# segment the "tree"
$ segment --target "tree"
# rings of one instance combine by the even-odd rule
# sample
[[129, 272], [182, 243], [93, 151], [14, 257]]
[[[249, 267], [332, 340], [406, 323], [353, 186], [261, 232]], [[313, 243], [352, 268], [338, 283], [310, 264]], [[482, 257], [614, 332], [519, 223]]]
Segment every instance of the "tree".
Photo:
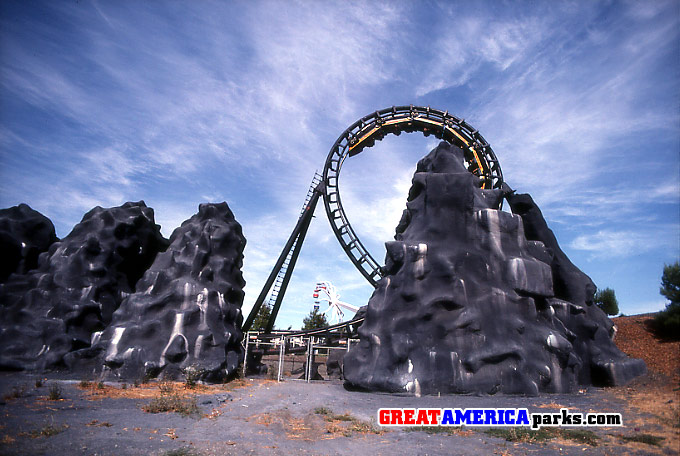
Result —
[[676, 340], [680, 340], [680, 265], [677, 261], [673, 264], [664, 266], [661, 282], [660, 293], [670, 301], [667, 305], [665, 310], [658, 313], [654, 319], [653, 326], [659, 336]]
[[321, 313], [316, 308], [311, 311], [309, 315], [303, 319], [303, 330], [319, 329], [328, 326], [328, 322], [325, 315]]
[[271, 314], [271, 307], [267, 303], [263, 303], [255, 317], [251, 326], [250, 330], [255, 331], [264, 331], [270, 318]]
[[619, 314], [619, 310], [618, 303], [614, 290], [609, 288], [605, 288], [605, 289], [597, 291], [594, 298], [594, 303], [608, 315], [615, 315]]
[[680, 263], [676, 261], [674, 264], [664, 266], [661, 283], [660, 294], [667, 298], [672, 304], [676, 304], [680, 303]]

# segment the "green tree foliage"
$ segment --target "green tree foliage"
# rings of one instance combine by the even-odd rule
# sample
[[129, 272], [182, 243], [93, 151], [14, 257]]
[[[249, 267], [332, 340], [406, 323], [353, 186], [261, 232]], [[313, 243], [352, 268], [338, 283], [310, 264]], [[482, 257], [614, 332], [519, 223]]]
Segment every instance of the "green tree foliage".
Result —
[[325, 315], [321, 313], [316, 309], [313, 309], [308, 316], [303, 319], [303, 330], [308, 330], [322, 328], [329, 325]]
[[676, 262], [673, 264], [664, 266], [661, 282], [660, 294], [670, 300], [665, 310], [658, 313], [654, 320], [654, 327], [658, 335], [675, 340], [680, 340], [680, 264]]
[[271, 307], [267, 303], [263, 303], [259, 310], [254, 319], [250, 331], [264, 331], [266, 328], [268, 322], [271, 315]]
[[680, 303], [680, 262], [676, 262], [671, 265], [665, 265], [663, 271], [661, 283], [660, 293], [669, 300], [672, 304], [676, 304]]
[[609, 288], [605, 288], [596, 292], [594, 299], [595, 304], [601, 309], [608, 315], [615, 315], [619, 314], [619, 310], [618, 303], [614, 290]]

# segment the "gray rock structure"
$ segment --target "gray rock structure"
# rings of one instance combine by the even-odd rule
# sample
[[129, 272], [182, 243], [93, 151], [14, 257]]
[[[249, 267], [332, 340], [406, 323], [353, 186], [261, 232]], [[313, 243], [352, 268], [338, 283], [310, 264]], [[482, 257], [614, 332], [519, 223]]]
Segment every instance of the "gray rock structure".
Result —
[[11, 273], [24, 274], [38, 266], [38, 258], [41, 253], [46, 251], [57, 239], [54, 226], [48, 218], [24, 204], [0, 210], [0, 269], [0, 283], [6, 281]]
[[[0, 288], [0, 310], [3, 315], [0, 325], [0, 370], [38, 370], [64, 367], [64, 357], [67, 353], [90, 345], [91, 335], [107, 326], [123, 298], [132, 292], [136, 282], [153, 261], [157, 253], [166, 247], [167, 242], [161, 235], [159, 226], [155, 224], [153, 211], [141, 201], [107, 209], [97, 207], [88, 212], [64, 240], [50, 244], [48, 251], [40, 256], [38, 268], [22, 275], [14, 274]], [[47, 224], [41, 220], [39, 227]]]
[[[478, 178], [465, 169], [462, 150], [447, 143], [442, 143], [419, 162], [408, 197], [407, 207], [396, 230], [395, 241], [386, 243], [387, 252], [384, 277], [369, 301], [365, 321], [359, 329], [360, 343], [351, 349], [344, 361], [344, 375], [348, 386], [364, 389], [417, 394], [456, 393], [505, 393], [535, 395], [541, 392], [571, 392], [583, 385], [619, 385], [646, 371], [644, 361], [626, 358], [614, 345], [612, 323], [592, 301], [595, 287], [588, 277], [571, 264], [559, 247], [538, 209], [526, 195], [512, 195], [510, 189], [482, 190]], [[515, 214], [499, 210], [502, 199], [507, 196]]]
[[601, 309], [593, 304], [593, 297], [597, 288], [590, 278], [574, 265], [560, 247], [554, 234], [547, 224], [540, 210], [530, 195], [507, 192], [506, 198], [514, 214], [521, 216], [527, 240], [541, 242], [549, 253], [553, 282], [554, 298], [549, 302], [558, 313], [563, 314], [569, 309], [569, 303], [577, 303], [583, 311], [571, 318], [559, 318], [569, 330], [578, 336], [572, 344], [575, 352], [580, 358], [591, 360], [580, 367], [579, 384], [612, 385], [624, 384], [631, 378], [645, 372], [644, 364], [641, 360], [624, 358], [614, 344], [608, 343], [608, 339], [613, 339], [615, 332], [614, 324]]
[[241, 271], [245, 241], [240, 226], [226, 203], [214, 204], [201, 204], [198, 212], [173, 232], [168, 249], [159, 255], [137, 284], [137, 292], [127, 297], [115, 313], [111, 325], [102, 332], [94, 335], [92, 347], [69, 355], [67, 362], [73, 371], [89, 366], [96, 372], [103, 370], [104, 376], [109, 378], [134, 379], [161, 377], [168, 379], [182, 378], [190, 370], [195, 378], [210, 381], [220, 380], [233, 374], [243, 358], [241, 323], [244, 280]]

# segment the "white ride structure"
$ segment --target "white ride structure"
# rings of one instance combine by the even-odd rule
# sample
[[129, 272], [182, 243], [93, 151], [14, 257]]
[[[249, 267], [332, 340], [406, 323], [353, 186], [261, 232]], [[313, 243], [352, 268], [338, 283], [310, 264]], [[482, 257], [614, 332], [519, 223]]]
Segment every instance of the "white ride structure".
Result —
[[323, 282], [318, 282], [314, 291], [313, 296], [315, 300], [314, 309], [319, 310], [320, 304], [322, 301], [328, 303], [328, 308], [321, 314], [328, 314], [327, 317], [329, 324], [340, 323], [345, 321], [343, 309], [356, 313], [359, 309], [359, 307], [340, 301], [340, 295], [335, 287], [331, 282], [325, 281]]

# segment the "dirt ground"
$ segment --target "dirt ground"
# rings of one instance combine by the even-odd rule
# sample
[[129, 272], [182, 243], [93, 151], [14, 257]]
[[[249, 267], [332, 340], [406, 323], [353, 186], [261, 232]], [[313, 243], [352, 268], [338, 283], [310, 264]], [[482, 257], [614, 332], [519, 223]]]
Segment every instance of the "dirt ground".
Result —
[[[671, 455], [680, 453], [680, 428], [677, 347], [652, 340], [640, 357], [648, 356], [649, 374], [623, 387], [603, 389], [591, 388], [569, 395], [546, 394], [536, 397], [504, 396], [433, 396], [419, 397], [347, 391], [339, 381], [306, 383], [289, 379], [280, 383], [265, 379], [242, 379], [223, 385], [198, 385], [191, 389], [182, 383], [104, 384], [9, 373], [0, 374], [0, 454], [15, 455], [276, 455], [456, 455], [479, 454], [516, 455], [646, 455], [650, 454]], [[582, 412], [621, 412], [624, 426], [595, 428], [534, 432], [481, 428], [428, 428], [413, 430], [402, 428], [381, 428], [375, 424], [377, 410], [382, 407], [507, 407], [528, 408], [530, 412], [558, 410], [563, 407]], [[625, 346], [644, 323], [644, 318], [620, 323], [617, 344], [630, 353]], [[654, 359], [664, 359], [664, 351], [677, 350], [669, 360], [657, 364]], [[168, 407], [178, 411], [161, 412]]]
[[655, 314], [643, 314], [641, 315], [619, 317], [612, 319], [617, 327], [617, 334], [615, 340], [618, 348], [632, 357], [644, 359], [650, 371], [664, 374], [672, 379], [676, 384], [680, 383], [680, 341], [668, 341], [656, 339], [650, 330], [649, 325]]

